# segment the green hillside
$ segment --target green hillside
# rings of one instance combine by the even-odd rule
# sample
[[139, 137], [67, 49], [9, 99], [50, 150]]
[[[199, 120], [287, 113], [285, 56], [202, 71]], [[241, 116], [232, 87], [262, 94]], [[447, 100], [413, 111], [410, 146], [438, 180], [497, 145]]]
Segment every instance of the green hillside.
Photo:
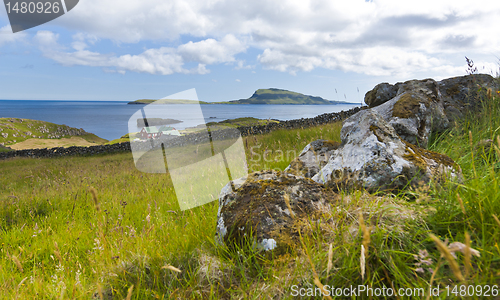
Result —
[[52, 139], [71, 138], [69, 137], [77, 136], [91, 143], [101, 144], [108, 141], [88, 132], [87, 132], [82, 129], [74, 128], [64, 125], [60, 125], [48, 122], [35, 120], [16, 118], [0, 118], [0, 146], [8, 146], [25, 141], [29, 139]]
[[284, 104], [307, 105], [321, 105], [340, 104], [345, 102], [334, 101], [330, 101], [322, 98], [321, 97], [305, 95], [300, 93], [279, 89], [273, 88], [268, 89], [258, 89], [250, 98], [237, 100], [226, 102], [217, 102], [217, 104]]
[[258, 89], [250, 98], [237, 100], [227, 101], [211, 102], [188, 100], [166, 99], [155, 100], [149, 99], [142, 99], [127, 103], [129, 104], [207, 104], [276, 104], [309, 105], [355, 104], [341, 101], [330, 101], [317, 96], [312, 96], [286, 90], [274, 88], [270, 88], [268, 89]]

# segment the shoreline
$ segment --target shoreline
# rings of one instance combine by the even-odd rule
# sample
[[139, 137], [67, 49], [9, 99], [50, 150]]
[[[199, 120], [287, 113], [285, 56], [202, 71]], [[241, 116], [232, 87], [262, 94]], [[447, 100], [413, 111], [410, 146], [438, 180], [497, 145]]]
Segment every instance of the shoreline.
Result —
[[[98, 154], [109, 153], [126, 152], [131, 151], [130, 141], [108, 145], [100, 145], [85, 147], [74, 146], [66, 148], [62, 147], [52, 148], [16, 150], [5, 152], [0, 152], [0, 160], [16, 157], [44, 158], [79, 155], [85, 156]], [[319, 115], [313, 118], [304, 118], [285, 121], [278, 123], [271, 123], [263, 125], [240, 127], [236, 128], [240, 133], [242, 137], [269, 133], [276, 130], [300, 129], [341, 121], [349, 117], [362, 110], [359, 106], [349, 110], [333, 113], [327, 113]], [[177, 146], [181, 146], [185, 144], [189, 144], [204, 137], [203, 133], [194, 133], [189, 135], [176, 138], [176, 142], [171, 144]]]

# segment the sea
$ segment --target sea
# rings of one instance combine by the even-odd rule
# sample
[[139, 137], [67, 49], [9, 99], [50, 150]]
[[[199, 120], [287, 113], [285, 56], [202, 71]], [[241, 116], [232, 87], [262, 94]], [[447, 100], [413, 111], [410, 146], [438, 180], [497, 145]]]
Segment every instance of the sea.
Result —
[[252, 117], [262, 119], [287, 120], [306, 118], [311, 118], [325, 113], [338, 112], [360, 106], [353, 104], [321, 105], [261, 105], [253, 104], [227, 105], [223, 104], [211, 105], [178, 104], [158, 105], [132, 105], [122, 101], [73, 101], [23, 100], [0, 100], [0, 117], [40, 120], [60, 124], [64, 124], [71, 127], [82, 128], [86, 131], [108, 140], [117, 139], [130, 132], [136, 132], [141, 130], [137, 126], [136, 120], [138, 116], [143, 116], [177, 120], [182, 122], [173, 125], [176, 129], [180, 130], [199, 125], [205, 122], [215, 122], [244, 117]]

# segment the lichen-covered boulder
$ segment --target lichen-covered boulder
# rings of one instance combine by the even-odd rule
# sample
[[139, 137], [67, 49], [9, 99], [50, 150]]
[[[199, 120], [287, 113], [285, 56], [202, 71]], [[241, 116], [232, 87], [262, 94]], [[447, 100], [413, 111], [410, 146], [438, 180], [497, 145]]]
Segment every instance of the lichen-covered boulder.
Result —
[[425, 148], [427, 147], [431, 133], [442, 132], [449, 127], [449, 121], [445, 114], [441, 101], [441, 97], [437, 82], [431, 79], [417, 80], [408, 81], [401, 85], [399, 91], [399, 95], [381, 105], [371, 109], [378, 113], [395, 129], [397, 134], [404, 140], [412, 144]]
[[247, 243], [249, 238], [254, 246], [267, 251], [272, 250], [276, 253], [281, 253], [294, 246], [298, 241], [298, 230], [308, 222], [320, 219], [323, 214], [331, 210], [330, 204], [333, 198], [322, 186], [308, 178], [299, 177], [289, 173], [272, 171], [263, 171], [250, 174], [237, 184], [234, 191], [228, 186], [224, 189], [219, 199], [219, 207], [216, 237], [218, 242], [230, 245]]
[[498, 80], [487, 74], [475, 74], [473, 75], [469, 75], [445, 79], [438, 82], [439, 89], [442, 96], [442, 100], [446, 115], [451, 120], [459, 119], [463, 117], [463, 114], [468, 111], [475, 110], [481, 107], [481, 102], [485, 99], [487, 90], [492, 88], [492, 91], [496, 91], [500, 89], [500, 84]]
[[375, 107], [384, 103], [397, 96], [400, 87], [402, 83], [398, 83], [394, 85], [387, 83], [381, 83], [377, 85], [371, 90], [365, 94], [364, 102], [371, 108]]
[[500, 88], [500, 81], [487, 74], [475, 74], [445, 79], [438, 82], [432, 79], [412, 80], [403, 83], [399, 82], [394, 85], [387, 83], [381, 83], [365, 94], [365, 103], [382, 115], [386, 121], [390, 123], [401, 137], [407, 142], [426, 148], [431, 134], [441, 132], [449, 128], [452, 121], [463, 117], [465, 112], [477, 110], [485, 98], [488, 89], [495, 91]]
[[331, 186], [337, 189], [344, 189], [363, 188], [371, 192], [379, 190], [400, 190], [408, 186], [416, 186], [434, 180], [438, 182], [450, 178], [461, 178], [461, 169], [447, 156], [420, 148], [401, 139], [394, 128], [378, 113], [373, 109], [368, 109], [360, 112], [344, 121], [343, 127], [341, 131], [342, 146], [333, 152], [328, 163], [312, 179], [317, 182]]
[[306, 146], [296, 159], [295, 158], [285, 170], [285, 172], [291, 173], [302, 177], [311, 178], [318, 173], [321, 168], [327, 163], [333, 151], [339, 148], [340, 144], [339, 142], [327, 140], [320, 139], [312, 142]]

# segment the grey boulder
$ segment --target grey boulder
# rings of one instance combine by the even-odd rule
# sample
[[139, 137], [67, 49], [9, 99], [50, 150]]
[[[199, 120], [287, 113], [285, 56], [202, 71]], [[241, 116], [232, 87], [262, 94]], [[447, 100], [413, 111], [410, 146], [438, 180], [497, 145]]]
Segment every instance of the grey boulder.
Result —
[[216, 241], [228, 245], [241, 245], [250, 243], [255, 248], [267, 251], [273, 250], [273, 253], [281, 253], [296, 245], [298, 241], [298, 231], [309, 221], [318, 220], [326, 212], [331, 210], [330, 203], [334, 197], [326, 193], [323, 186], [309, 179], [282, 172], [270, 171], [262, 171], [249, 174], [237, 183], [234, 190], [227, 185], [223, 190], [219, 199], [219, 209], [217, 218]]
[[371, 192], [382, 190], [401, 190], [409, 186], [416, 186], [433, 180], [440, 182], [452, 178], [461, 179], [461, 171], [458, 165], [450, 158], [445, 155], [420, 148], [401, 139], [394, 128], [378, 113], [374, 109], [362, 111], [344, 121], [341, 133], [342, 146], [334, 151], [327, 164], [312, 179], [319, 183], [334, 187], [334, 190], [363, 188]]
[[340, 143], [335, 141], [327, 140], [320, 139], [312, 142], [306, 146], [297, 158], [296, 157], [284, 171], [290, 173], [300, 176], [311, 178], [318, 173], [321, 168], [325, 166], [334, 150], [339, 149]]

